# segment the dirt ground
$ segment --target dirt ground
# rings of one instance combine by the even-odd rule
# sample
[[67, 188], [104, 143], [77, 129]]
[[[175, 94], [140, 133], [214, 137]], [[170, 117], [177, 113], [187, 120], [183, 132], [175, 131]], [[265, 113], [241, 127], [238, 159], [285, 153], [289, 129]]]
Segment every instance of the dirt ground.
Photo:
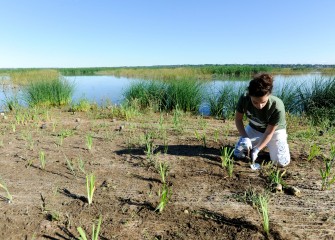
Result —
[[[298, 137], [289, 140], [292, 162], [286, 169], [284, 180], [287, 185], [296, 187], [302, 192], [297, 196], [286, 192], [278, 193], [270, 192], [269, 208], [270, 232], [268, 236], [263, 231], [262, 216], [258, 210], [246, 201], [246, 192], [265, 193], [269, 187], [269, 182], [263, 171], [253, 171], [245, 161], [235, 160], [232, 178], [221, 165], [220, 150], [223, 146], [233, 147], [239, 137], [233, 122], [197, 116], [184, 115], [177, 117], [171, 114], [148, 113], [133, 117], [128, 120], [117, 116], [101, 117], [100, 113], [73, 113], [59, 109], [36, 112], [17, 123], [19, 114], [7, 113], [1, 117], [1, 144], [0, 175], [13, 199], [8, 204], [6, 191], [1, 189], [0, 239], [79, 239], [77, 228], [82, 227], [90, 237], [92, 228], [98, 218], [103, 217], [99, 235], [100, 239], [277, 239], [335, 239], [335, 187], [322, 191], [319, 169], [323, 164], [321, 157], [307, 162], [310, 141], [300, 141]], [[167, 181], [172, 193], [170, 200], [162, 212], [154, 211], [159, 203], [162, 184], [157, 168], [159, 162], [166, 162], [169, 166]], [[91, 206], [87, 202], [85, 173], [93, 173], [96, 177], [96, 188]], [[145, 136], [150, 136], [154, 152], [147, 154]], [[85, 141], [88, 133], [92, 135], [93, 143], [90, 151]], [[45, 153], [45, 169], [41, 168], [40, 153]], [[303, 127], [298, 125], [288, 128], [289, 134]], [[263, 152], [259, 160], [267, 159], [267, 153]]]

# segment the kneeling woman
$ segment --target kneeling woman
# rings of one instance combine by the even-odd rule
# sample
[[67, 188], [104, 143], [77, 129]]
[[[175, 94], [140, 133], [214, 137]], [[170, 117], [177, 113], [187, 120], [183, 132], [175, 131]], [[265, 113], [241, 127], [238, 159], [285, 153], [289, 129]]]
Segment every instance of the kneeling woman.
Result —
[[[274, 164], [283, 167], [287, 166], [290, 162], [290, 155], [287, 140], [285, 113], [285, 108], [282, 100], [275, 96], [271, 95], [273, 87], [273, 77], [268, 74], [260, 74], [253, 78], [250, 82], [246, 93], [243, 94], [238, 101], [235, 118], [235, 123], [241, 137], [235, 147], [234, 154], [237, 158], [242, 158], [246, 157], [246, 152], [251, 150], [250, 155], [251, 159], [253, 162], [257, 159], [259, 151], [263, 149], [266, 145], [268, 148], [270, 153], [270, 157]], [[250, 123], [244, 128], [243, 119], [244, 113], [247, 117]]]

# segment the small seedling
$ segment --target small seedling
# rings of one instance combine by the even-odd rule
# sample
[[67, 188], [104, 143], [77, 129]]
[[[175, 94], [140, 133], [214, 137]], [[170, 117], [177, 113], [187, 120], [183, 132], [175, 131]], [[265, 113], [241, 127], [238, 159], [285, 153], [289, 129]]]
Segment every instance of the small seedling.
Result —
[[93, 138], [92, 134], [87, 134], [86, 137], [86, 145], [88, 150], [91, 150], [93, 145]]
[[85, 167], [85, 161], [83, 160], [79, 157], [78, 160], [78, 167], [81, 172], [85, 174], [86, 174]]
[[160, 197], [160, 201], [159, 204], [156, 208], [155, 211], [157, 211], [162, 212], [165, 207], [170, 199], [172, 194], [172, 190], [170, 188], [167, 184], [163, 184], [162, 189], [163, 190], [159, 193]]
[[[94, 240], [98, 240], [98, 238], [99, 234], [102, 221], [102, 217], [100, 216], [98, 220], [97, 227], [95, 227], [95, 224], [93, 224], [92, 229], [92, 234], [91, 239]], [[84, 230], [80, 227], [78, 227], [77, 230], [78, 231], [80, 235], [79, 239], [82, 240], [88, 240], [88, 239]]]
[[325, 170], [322, 170], [320, 167], [320, 173], [322, 180], [322, 185], [321, 190], [326, 190], [330, 189], [330, 186], [335, 183], [335, 173], [332, 177], [331, 174], [333, 162], [335, 158], [331, 159], [333, 160], [325, 158], [324, 160], [325, 166]]
[[219, 131], [216, 129], [215, 128], [214, 135], [214, 140], [217, 144], [219, 136]]
[[10, 126], [12, 126], [12, 132], [15, 133], [16, 131], [16, 124], [14, 123]]
[[13, 198], [8, 189], [6, 184], [4, 180], [0, 177], [0, 188], [4, 189], [6, 192], [7, 196], [6, 199], [7, 197], [7, 202], [10, 203], [12, 202]]
[[233, 175], [234, 161], [231, 157], [227, 163], [227, 166], [228, 176], [231, 178]]
[[39, 154], [39, 158], [41, 165], [41, 169], [43, 169], [44, 171], [46, 162], [45, 159], [45, 155], [44, 151], [40, 151]]
[[315, 157], [320, 155], [321, 151], [320, 147], [318, 145], [314, 144], [313, 144], [310, 149], [310, 150], [307, 160], [310, 161]]
[[223, 168], [227, 167], [228, 163], [232, 157], [233, 153], [233, 149], [232, 149], [228, 147], [224, 147], [222, 148], [221, 149], [221, 163]]
[[145, 146], [145, 152], [148, 158], [150, 158], [154, 151], [154, 147], [152, 134], [151, 132], [147, 132], [147, 134], [146, 132], [144, 136]]
[[76, 176], [75, 169], [75, 167], [72, 161], [73, 160], [70, 160], [65, 156], [67, 167], [69, 171], [70, 169], [71, 174], [75, 176]]
[[163, 162], [164, 163], [160, 162], [159, 165], [159, 170], [158, 170], [161, 177], [161, 181], [164, 185], [166, 182], [166, 178], [168, 174], [169, 170], [169, 165], [167, 163]]
[[86, 184], [87, 190], [88, 204], [91, 205], [93, 200], [93, 197], [95, 189], [95, 176], [92, 172], [91, 174], [86, 175]]
[[284, 174], [285, 176], [286, 171], [287, 170], [285, 170], [281, 172], [280, 169], [274, 169], [270, 172], [269, 176], [269, 180], [271, 185], [276, 185], [278, 184], [285, 185], [285, 183], [283, 179]]
[[269, 223], [268, 206], [268, 197], [266, 196], [260, 195], [258, 196], [259, 206], [259, 210], [261, 211], [263, 219], [263, 229], [267, 236], [269, 233]]

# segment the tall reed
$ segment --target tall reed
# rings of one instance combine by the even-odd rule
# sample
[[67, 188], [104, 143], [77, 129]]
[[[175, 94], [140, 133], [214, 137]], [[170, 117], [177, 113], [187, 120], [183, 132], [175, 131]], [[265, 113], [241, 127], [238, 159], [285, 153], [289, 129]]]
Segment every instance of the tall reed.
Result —
[[220, 89], [216, 90], [211, 89], [209, 93], [208, 92], [206, 101], [209, 106], [210, 111], [210, 115], [217, 117], [231, 118], [234, 115], [237, 104], [239, 98], [243, 93], [246, 89], [247, 84], [245, 83], [224, 83], [224, 84]]
[[335, 121], [335, 78], [320, 78], [313, 81], [312, 87], [301, 87], [298, 92], [300, 100], [300, 103], [304, 112], [310, 117], [314, 124], [319, 124], [326, 120]]
[[165, 110], [172, 110], [176, 108], [177, 105], [180, 110], [187, 111], [194, 112], [198, 111], [198, 109], [202, 101], [203, 97], [203, 83], [196, 81], [189, 80], [175, 80], [168, 83], [166, 96], [165, 103]]

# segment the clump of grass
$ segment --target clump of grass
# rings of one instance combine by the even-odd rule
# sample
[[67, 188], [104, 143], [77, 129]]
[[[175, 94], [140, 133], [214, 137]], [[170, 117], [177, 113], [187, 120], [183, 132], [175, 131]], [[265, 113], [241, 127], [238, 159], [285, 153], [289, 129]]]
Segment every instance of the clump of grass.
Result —
[[152, 108], [157, 111], [161, 111], [162, 110], [167, 111], [171, 111], [178, 106], [183, 111], [189, 111], [193, 112], [197, 111], [202, 101], [203, 87], [202, 83], [196, 81], [189, 80], [185, 80], [164, 81], [166, 82], [154, 81], [143, 81], [134, 83], [124, 92], [124, 96], [127, 102], [131, 103], [136, 99], [141, 109]]
[[70, 107], [70, 112], [88, 112], [91, 108], [92, 106], [88, 99], [82, 98], [84, 99], [81, 99], [77, 102], [73, 102]]
[[23, 92], [23, 98], [26, 103], [30, 106], [43, 106], [47, 107], [52, 106], [61, 106], [66, 105], [71, 102], [72, 96], [74, 89], [74, 85], [70, 83], [63, 79], [57, 78], [57, 79], [46, 81], [42, 81], [32, 82], [28, 85], [24, 87]]
[[239, 97], [240, 97], [245, 90], [246, 88], [246, 84], [244, 83], [239, 84], [235, 83], [226, 83], [218, 90], [212, 90], [207, 94], [208, 96], [206, 100], [206, 101], [209, 106], [210, 112], [210, 116], [221, 117], [228, 119], [232, 117], [234, 115]]
[[169, 82], [167, 88], [166, 97], [163, 101], [165, 104], [165, 110], [173, 110], [178, 106], [182, 111], [197, 112], [203, 98], [203, 84], [198, 81], [190, 80], [184, 79], [186, 80], [177, 80]]
[[283, 102], [285, 107], [285, 111], [288, 113], [300, 114], [302, 111], [301, 107], [299, 103], [299, 94], [297, 93], [300, 88], [300, 87], [295, 84], [295, 82], [285, 82], [280, 86], [276, 87], [274, 94], [275, 95], [280, 98]]
[[321, 154], [321, 150], [319, 146], [318, 145], [314, 143], [311, 147], [309, 153], [307, 160], [310, 161]]
[[[100, 230], [102, 222], [102, 217], [100, 216], [98, 220], [98, 222], [96, 228], [94, 223], [92, 227], [92, 232], [91, 239], [94, 240], [98, 240]], [[82, 240], [88, 240], [86, 233], [81, 227], [78, 227], [77, 230], [78, 231], [80, 235], [79, 239]]]
[[221, 162], [222, 168], [226, 168], [228, 164], [228, 163], [232, 157], [234, 150], [228, 147], [224, 147], [222, 148], [221, 149], [221, 154], [220, 159], [221, 157]]
[[326, 119], [330, 120], [331, 122], [335, 122], [335, 78], [319, 78], [314, 81], [312, 87], [300, 87], [298, 90], [299, 95], [299, 99], [302, 111], [306, 113], [310, 118], [314, 124], [318, 124]]
[[126, 89], [123, 95], [128, 103], [133, 103], [135, 100], [140, 108], [140, 109], [144, 109], [154, 107], [154, 108], [163, 109], [163, 101], [164, 97], [162, 96], [166, 95], [166, 86], [163, 82], [155, 81], [138, 81], [132, 83], [129, 88]]

